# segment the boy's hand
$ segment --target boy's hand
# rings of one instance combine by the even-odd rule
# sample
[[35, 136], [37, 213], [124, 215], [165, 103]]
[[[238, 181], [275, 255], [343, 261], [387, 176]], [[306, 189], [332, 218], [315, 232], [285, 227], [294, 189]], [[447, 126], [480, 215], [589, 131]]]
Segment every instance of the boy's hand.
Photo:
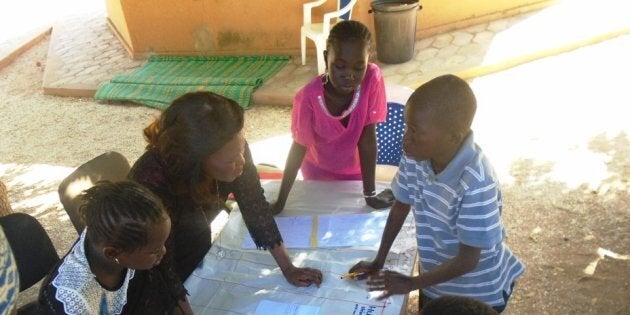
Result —
[[368, 274], [369, 275], [375, 273], [383, 267], [374, 261], [370, 262], [365, 261], [361, 261], [355, 265], [347, 272], [352, 273], [362, 273], [365, 275], [357, 277], [356, 279], [360, 280], [366, 278]]
[[392, 189], [386, 189], [373, 197], [366, 197], [365, 199], [367, 204], [371, 207], [375, 209], [381, 209], [389, 207], [392, 205], [395, 199], [391, 190]]
[[414, 278], [392, 271], [382, 270], [377, 273], [370, 275], [367, 280], [368, 291], [383, 291], [383, 293], [376, 299], [381, 300], [395, 294], [406, 294], [415, 289], [417, 289], [414, 284]]

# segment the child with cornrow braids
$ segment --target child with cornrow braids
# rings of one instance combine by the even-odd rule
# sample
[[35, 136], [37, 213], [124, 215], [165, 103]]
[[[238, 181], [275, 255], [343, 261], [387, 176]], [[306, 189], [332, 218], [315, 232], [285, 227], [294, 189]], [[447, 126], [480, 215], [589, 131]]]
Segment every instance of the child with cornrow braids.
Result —
[[84, 203], [80, 209], [86, 227], [72, 248], [49, 274], [44, 281], [40, 290], [39, 301], [39, 310], [41, 314], [88, 314], [93, 315], [120, 314], [127, 301], [127, 292], [129, 281], [134, 275], [134, 271], [150, 269], [159, 264], [166, 251], [165, 243], [170, 233], [171, 222], [160, 200], [146, 188], [129, 180], [115, 183], [103, 181], [83, 192]]
[[293, 142], [286, 163], [280, 191], [272, 210], [276, 214], [282, 211], [300, 168], [304, 179], [325, 180], [363, 180], [363, 195], [367, 204], [375, 209], [386, 208], [394, 202], [391, 193], [377, 194], [375, 187], [375, 173], [377, 153], [375, 123], [385, 121], [387, 111], [384, 81], [380, 70], [377, 65], [369, 62], [369, 49], [371, 41], [371, 35], [367, 27], [359, 22], [350, 20], [337, 23], [330, 31], [324, 56], [326, 63], [326, 72], [306, 84], [295, 96], [292, 114], [292, 130]]

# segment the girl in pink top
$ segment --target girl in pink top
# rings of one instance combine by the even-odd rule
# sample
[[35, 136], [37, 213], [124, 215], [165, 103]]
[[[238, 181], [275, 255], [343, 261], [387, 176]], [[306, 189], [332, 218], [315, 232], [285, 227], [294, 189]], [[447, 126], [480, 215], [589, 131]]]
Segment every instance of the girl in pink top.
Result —
[[377, 153], [375, 123], [384, 121], [387, 113], [385, 89], [382, 75], [377, 65], [368, 62], [371, 35], [366, 26], [356, 21], [342, 21], [332, 28], [327, 41], [327, 49], [324, 53], [327, 71], [324, 75], [316, 77], [299, 91], [294, 100], [292, 115], [292, 135], [294, 140], [287, 159], [283, 178], [278, 198], [273, 207], [275, 213], [281, 213], [300, 166], [304, 179], [329, 180], [363, 180], [363, 193], [367, 204], [374, 208], [384, 208], [391, 205], [391, 199], [375, 193], [375, 170]]

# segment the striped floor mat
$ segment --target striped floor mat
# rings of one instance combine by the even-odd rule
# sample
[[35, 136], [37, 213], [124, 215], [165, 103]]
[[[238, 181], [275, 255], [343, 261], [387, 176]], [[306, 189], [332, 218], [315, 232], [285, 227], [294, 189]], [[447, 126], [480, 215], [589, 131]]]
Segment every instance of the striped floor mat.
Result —
[[289, 60], [289, 56], [210, 56], [206, 57], [152, 56], [145, 65], [132, 73], [117, 76], [100, 87], [94, 97], [98, 100], [107, 100], [130, 101], [163, 110], [172, 100], [185, 93], [195, 91], [210, 91], [234, 99], [244, 108], [249, 108], [253, 91], [281, 69]]

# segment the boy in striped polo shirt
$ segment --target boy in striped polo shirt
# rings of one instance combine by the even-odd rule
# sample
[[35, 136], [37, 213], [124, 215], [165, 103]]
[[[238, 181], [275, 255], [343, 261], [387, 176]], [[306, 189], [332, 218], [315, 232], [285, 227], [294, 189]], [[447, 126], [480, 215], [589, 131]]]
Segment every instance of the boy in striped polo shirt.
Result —
[[[454, 295], [470, 297], [486, 303], [499, 312], [505, 310], [515, 279], [524, 272], [524, 266], [503, 243], [505, 232], [501, 223], [502, 197], [498, 181], [488, 160], [474, 141], [471, 125], [476, 109], [476, 99], [468, 84], [464, 80], [452, 75], [444, 75], [425, 83], [410, 96], [405, 109], [406, 130], [403, 139], [405, 155], [401, 160], [398, 172], [392, 183], [392, 190], [396, 200], [390, 211], [378, 253], [372, 262], [360, 262], [351, 268], [349, 272], [364, 272], [370, 275], [367, 282], [370, 291], [383, 290], [382, 299], [394, 294], [405, 294], [416, 289], [422, 289], [422, 301], [426, 302], [441, 296]], [[418, 277], [409, 277], [396, 272], [382, 270], [388, 251], [412, 208], [415, 220], [421, 273]]]

